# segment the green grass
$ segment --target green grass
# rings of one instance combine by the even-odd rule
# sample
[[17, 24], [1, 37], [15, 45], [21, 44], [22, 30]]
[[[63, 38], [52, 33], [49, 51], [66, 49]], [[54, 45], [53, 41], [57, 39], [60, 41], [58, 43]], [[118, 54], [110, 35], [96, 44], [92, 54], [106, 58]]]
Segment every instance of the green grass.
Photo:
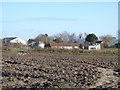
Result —
[[[94, 55], [107, 56], [116, 56], [120, 55], [119, 53], [87, 53], [73, 52], [58, 52], [44, 51], [27, 51], [27, 53], [43, 53], [56, 54], [64, 54], [77, 55]], [[20, 51], [10, 50], [11, 51], [7, 50], [0, 50], [0, 52], [6, 52], [19, 53], [24, 53], [24, 51]]]
[[78, 55], [95, 55], [108, 56], [116, 56], [120, 55], [120, 54], [107, 53], [85, 53], [75, 52], [77, 53], [71, 52], [56, 52], [44, 51], [30, 51], [27, 53], [44, 53], [57, 54], [65, 54]]
[[65, 54], [78, 55], [95, 55], [108, 56], [116, 56], [120, 55], [120, 54], [117, 54], [105, 53], [100, 54], [102, 53], [74, 53], [70, 52], [72, 53], [64, 52], [62, 53], [57, 53], [60, 54]]
[[0, 52], [9, 52], [20, 53], [21, 51], [9, 50], [0, 50]]
[[4, 50], [0, 50], [0, 52], [13, 52], [18, 53], [18, 51], [14, 51]]

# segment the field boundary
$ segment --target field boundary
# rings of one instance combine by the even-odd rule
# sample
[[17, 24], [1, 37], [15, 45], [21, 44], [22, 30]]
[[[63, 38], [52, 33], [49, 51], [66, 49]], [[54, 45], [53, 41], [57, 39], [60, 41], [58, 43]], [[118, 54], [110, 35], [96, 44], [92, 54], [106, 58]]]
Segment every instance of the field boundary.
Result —
[[17, 50], [19, 51], [15, 50], [0, 50], [0, 52], [7, 52], [20, 53], [44, 53], [57, 54], [64, 54], [77, 55], [95, 55], [108, 56], [119, 56], [120, 54], [118, 53], [109, 53], [107, 52], [108, 53], [104, 52], [103, 53], [96, 51], [77, 51], [65, 50], [67, 51], [63, 50], [65, 51], [53, 50], [47, 50], [49, 51], [45, 50]]

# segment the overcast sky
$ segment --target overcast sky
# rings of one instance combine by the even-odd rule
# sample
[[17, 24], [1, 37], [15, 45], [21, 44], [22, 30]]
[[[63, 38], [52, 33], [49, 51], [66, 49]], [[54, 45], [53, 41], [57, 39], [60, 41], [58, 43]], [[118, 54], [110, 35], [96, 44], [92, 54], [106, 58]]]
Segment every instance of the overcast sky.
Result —
[[30, 38], [34, 38], [39, 34], [43, 34], [47, 33], [49, 35], [54, 35], [58, 33], [62, 33], [62, 32], [66, 31], [70, 33], [75, 33], [77, 34], [86, 32], [87, 33], [94, 33], [98, 36], [109, 34], [114, 35], [112, 36], [117, 36], [118, 24], [118, 3], [116, 2], [3, 2], [2, 5], [2, 21], [0, 21], [1, 24], [2, 22], [2, 26], [3, 26], [1, 38], [5, 37], [6, 36], [16, 36], [22, 38], [22, 39], [27, 40]]

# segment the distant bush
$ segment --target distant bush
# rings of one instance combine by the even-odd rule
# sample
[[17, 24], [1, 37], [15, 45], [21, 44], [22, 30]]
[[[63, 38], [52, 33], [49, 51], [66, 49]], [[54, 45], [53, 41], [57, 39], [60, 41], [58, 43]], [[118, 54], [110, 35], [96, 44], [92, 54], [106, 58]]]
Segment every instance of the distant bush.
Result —
[[2, 49], [2, 39], [0, 39], [0, 49]]

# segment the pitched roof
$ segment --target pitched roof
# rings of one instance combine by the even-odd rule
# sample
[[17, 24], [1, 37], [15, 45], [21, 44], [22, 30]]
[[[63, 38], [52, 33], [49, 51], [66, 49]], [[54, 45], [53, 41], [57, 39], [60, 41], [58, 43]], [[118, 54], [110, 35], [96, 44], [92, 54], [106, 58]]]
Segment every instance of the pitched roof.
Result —
[[31, 38], [28, 40], [36, 40], [32, 38]]
[[6, 37], [2, 39], [10, 39], [11, 40], [16, 38], [18, 37]]
[[26, 42], [30, 43], [35, 42], [35, 39], [30, 39]]
[[111, 42], [109, 41], [102, 41], [107, 44]]
[[94, 43], [102, 43], [104, 41], [97, 41]]
[[109, 41], [96, 41], [96, 43], [102, 43], [102, 42], [107, 44], [111, 42]]

